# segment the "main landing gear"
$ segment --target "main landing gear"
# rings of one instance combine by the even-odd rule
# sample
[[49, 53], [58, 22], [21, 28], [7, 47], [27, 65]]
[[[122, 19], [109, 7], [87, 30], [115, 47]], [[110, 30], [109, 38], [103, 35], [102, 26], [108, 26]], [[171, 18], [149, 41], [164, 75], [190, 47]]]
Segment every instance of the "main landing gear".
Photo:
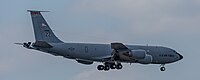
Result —
[[166, 64], [161, 64], [160, 70], [163, 71], [165, 71], [167, 69], [163, 66]]
[[115, 64], [106, 64], [106, 63], [103, 65], [98, 65], [97, 68], [98, 70], [102, 70], [107, 71], [111, 69], [119, 69], [117, 70], [122, 69], [122, 67], [123, 67], [121, 63]]

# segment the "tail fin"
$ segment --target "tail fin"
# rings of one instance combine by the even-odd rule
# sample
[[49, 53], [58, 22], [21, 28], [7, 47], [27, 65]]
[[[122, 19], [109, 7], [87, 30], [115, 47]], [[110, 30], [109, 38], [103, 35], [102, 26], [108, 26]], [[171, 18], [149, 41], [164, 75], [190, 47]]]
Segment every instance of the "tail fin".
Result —
[[41, 13], [42, 12], [48, 12], [46, 11], [38, 11], [28, 10], [26, 11], [30, 12], [32, 20], [33, 27], [36, 41], [43, 41], [51, 43], [62, 43], [62, 41], [58, 39], [50, 28], [49, 26], [43, 17]]

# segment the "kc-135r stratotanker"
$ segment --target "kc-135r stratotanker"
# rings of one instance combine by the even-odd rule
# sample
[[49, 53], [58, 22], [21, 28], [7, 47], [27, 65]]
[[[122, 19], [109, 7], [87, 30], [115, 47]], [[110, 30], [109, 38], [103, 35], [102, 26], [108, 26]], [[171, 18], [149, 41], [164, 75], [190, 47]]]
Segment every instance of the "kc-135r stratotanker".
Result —
[[17, 43], [15, 44], [19, 44], [28, 49], [32, 49], [48, 53], [57, 56], [62, 56], [69, 59], [73, 59], [80, 63], [88, 65], [93, 64], [93, 62], [101, 62], [102, 64], [97, 66], [97, 69], [107, 71], [111, 69], [122, 69], [122, 66], [123, 67], [121, 63], [130, 63], [151, 64], [161, 64], [160, 70], [165, 72], [165, 68], [164, 65], [166, 64], [175, 62], [180, 60], [184, 57], [183, 56], [174, 50], [170, 48], [159, 46], [151, 46], [131, 45], [125, 45], [121, 43], [101, 44], [80, 43], [65, 43], [56, 37], [55, 35], [43, 17], [41, 13], [46, 11], [40, 11], [28, 10], [28, 12], [30, 12], [32, 20], [33, 27], [36, 41], [32, 43], [33, 42], [21, 43]]

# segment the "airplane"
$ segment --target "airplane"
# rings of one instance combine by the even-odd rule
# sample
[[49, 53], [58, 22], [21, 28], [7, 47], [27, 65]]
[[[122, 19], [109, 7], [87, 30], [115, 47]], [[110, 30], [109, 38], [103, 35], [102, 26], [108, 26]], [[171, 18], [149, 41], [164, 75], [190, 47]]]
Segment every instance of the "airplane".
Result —
[[49, 12], [47, 11], [46, 11], [26, 10], [31, 14], [32, 21], [35, 37], [35, 42], [15, 43], [16, 44], [23, 45], [23, 47], [44, 52], [51, 54], [55, 56], [61, 56], [65, 58], [76, 60], [77, 62], [82, 64], [89, 65], [93, 64], [94, 62], [98, 62], [102, 63], [96, 67], [100, 71], [107, 71], [111, 69], [114, 69], [119, 70], [123, 68], [122, 63], [130, 63], [151, 64], [160, 64], [160, 70], [162, 71], [166, 71], [165, 64], [176, 62], [184, 58], [183, 57], [183, 56], [176, 51], [172, 49], [167, 47], [157, 46], [152, 46], [132, 45], [126, 45], [122, 43], [118, 42], [116, 42], [109, 44], [102, 44], [82, 43], [65, 43], [56, 37], [56, 36], [50, 28], [49, 26], [42, 15], [41, 12]]

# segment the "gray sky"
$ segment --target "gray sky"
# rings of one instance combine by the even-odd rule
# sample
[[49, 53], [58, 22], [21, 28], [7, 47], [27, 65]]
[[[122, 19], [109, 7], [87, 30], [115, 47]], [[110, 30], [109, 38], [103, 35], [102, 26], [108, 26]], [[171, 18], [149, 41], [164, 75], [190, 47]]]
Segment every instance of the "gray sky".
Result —
[[[156, 80], [160, 79], [165, 80], [180, 80], [199, 79], [199, 71], [200, 64], [198, 63], [200, 54], [200, 47], [199, 43], [200, 39], [200, 0], [61, 0], [57, 1], [51, 0], [0, 0], [0, 46], [1, 50], [0, 57], [0, 80], [95, 80], [143, 80]], [[42, 10], [48, 10], [52, 12], [48, 13], [43, 13], [43, 15], [51, 27], [59, 38], [66, 42], [77, 42], [102, 43], [121, 42], [125, 44], [139, 44], [144, 45], [148, 44], [153, 45], [163, 45], [174, 49], [181, 53], [184, 57], [184, 59], [178, 62], [166, 65], [167, 70], [164, 72], [159, 72], [159, 65], [124, 64], [124, 68], [120, 71], [114, 70], [107, 72], [96, 71], [96, 66], [101, 63], [96, 63], [90, 66], [79, 64], [74, 61], [60, 57], [56, 57], [42, 52], [24, 49], [23, 47], [12, 44], [18, 42], [34, 41], [33, 31], [30, 16], [26, 11], [27, 9]]]

